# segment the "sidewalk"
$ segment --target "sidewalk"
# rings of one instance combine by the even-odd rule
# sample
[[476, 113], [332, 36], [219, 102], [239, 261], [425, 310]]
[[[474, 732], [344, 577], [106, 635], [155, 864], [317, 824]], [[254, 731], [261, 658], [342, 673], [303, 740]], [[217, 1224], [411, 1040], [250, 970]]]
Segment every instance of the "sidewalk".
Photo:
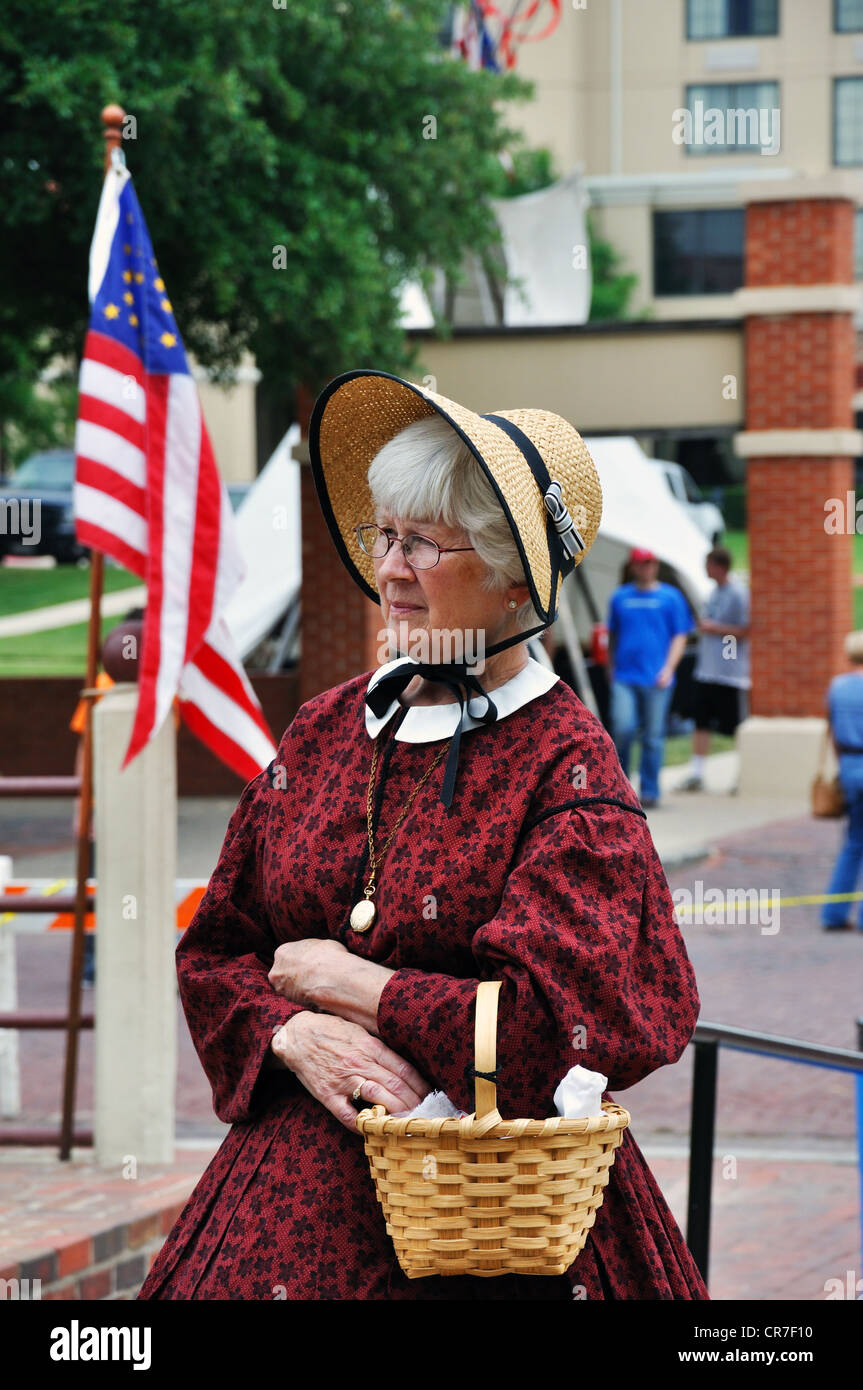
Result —
[[[710, 1285], [714, 1299], [824, 1299], [826, 1280], [862, 1276], [854, 1082], [847, 1074], [740, 1053], [720, 1052]], [[191, 1188], [226, 1130], [212, 1114], [210, 1091], [180, 1014], [177, 1108], [178, 1164], [152, 1176], [152, 1190], [99, 1172], [84, 1153], [69, 1168], [44, 1151], [0, 1150], [0, 1252], [0, 1278], [11, 1263], [54, 1255], [59, 1278], [61, 1241], [102, 1238], [96, 1274], [156, 1249], [168, 1215]], [[856, 1047], [855, 1018], [863, 1013], [863, 932], [828, 936], [819, 929], [817, 905], [783, 906], [777, 932], [766, 934], [756, 925], [681, 925], [698, 982], [703, 1018], [845, 1047]], [[733, 752], [709, 760], [706, 793], [677, 792], [685, 767], [662, 772], [662, 805], [647, 816], [673, 890], [696, 885], [765, 889], [789, 899], [824, 891], [843, 829], [840, 822], [813, 821], [804, 802], [744, 799], [727, 794], [737, 775]], [[615, 1096], [632, 1113], [632, 1129], [682, 1229], [685, 1225], [689, 1112], [693, 1054], [689, 1047], [680, 1060]], [[21, 803], [0, 802], [0, 848], [14, 856], [16, 877], [71, 874], [73, 868], [69, 802], [34, 803], [21, 823]], [[22, 1034], [22, 1085], [27, 1111], [17, 1124], [58, 1124], [62, 1047], [58, 1035]], [[69, 945], [55, 934], [18, 938], [21, 1008], [62, 1007]], [[185, 799], [180, 805], [178, 874], [207, 878], [217, 860], [233, 803]], [[78, 1123], [88, 1124], [92, 1105], [92, 1037], [85, 1033], [82, 1041]], [[90, 1211], [90, 1237], [80, 1235], [83, 1220]], [[110, 1296], [125, 1296], [114, 1274]]]
[[661, 805], [646, 812], [653, 838], [667, 873], [676, 866], [707, 857], [716, 843], [724, 836], [803, 816], [809, 817], [809, 803], [805, 796], [795, 800], [786, 797], [742, 798], [732, 792], [738, 777], [738, 755], [734, 750], [710, 756], [706, 762], [705, 791], [701, 793], [685, 793], [677, 790], [691, 772], [689, 765], [664, 768], [660, 774]]
[[[87, 622], [90, 615], [90, 601], [88, 597], [25, 611], [0, 618], [0, 637], [19, 636]], [[104, 594], [101, 600], [101, 613], [102, 617], [122, 615], [132, 608], [143, 606], [146, 601], [146, 585], [138, 585]]]

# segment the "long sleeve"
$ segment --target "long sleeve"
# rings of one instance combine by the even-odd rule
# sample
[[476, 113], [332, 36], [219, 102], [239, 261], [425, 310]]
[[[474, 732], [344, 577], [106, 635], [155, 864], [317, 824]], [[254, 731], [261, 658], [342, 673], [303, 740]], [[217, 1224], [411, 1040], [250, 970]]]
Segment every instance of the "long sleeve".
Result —
[[[692, 1036], [700, 1007], [694, 975], [676, 919], [665, 875], [644, 820], [621, 806], [588, 800], [581, 810], [571, 804], [590, 793], [567, 791], [556, 777], [557, 791], [523, 832], [497, 913], [477, 929], [471, 941], [477, 978], [464, 979], [410, 968], [397, 970], [384, 987], [378, 1007], [378, 1034], [394, 1051], [409, 1058], [429, 1083], [444, 1090], [466, 1111], [474, 1110], [472, 1077], [474, 1004], [479, 980], [501, 979], [497, 1037], [498, 1107], [504, 1119], [553, 1115], [553, 1092], [558, 1082], [575, 1063], [608, 1075], [610, 1090], [624, 1090], [660, 1066], [677, 1061]], [[603, 732], [587, 756], [599, 759], [605, 797], [628, 799], [608, 760], [614, 750]], [[570, 808], [548, 814], [556, 803], [570, 802]], [[628, 804], [637, 804], [629, 787]]]
[[267, 979], [277, 944], [268, 919], [262, 887], [260, 846], [267, 819], [267, 800], [271, 790], [267, 771], [248, 782], [229, 823], [220, 857], [201, 901], [176, 951], [180, 997], [196, 1050], [212, 1088], [215, 1113], [227, 1124], [251, 1119], [274, 1094], [274, 1088], [299, 1084], [291, 1072], [271, 1063], [270, 1043], [274, 1029], [302, 1008], [278, 996]]

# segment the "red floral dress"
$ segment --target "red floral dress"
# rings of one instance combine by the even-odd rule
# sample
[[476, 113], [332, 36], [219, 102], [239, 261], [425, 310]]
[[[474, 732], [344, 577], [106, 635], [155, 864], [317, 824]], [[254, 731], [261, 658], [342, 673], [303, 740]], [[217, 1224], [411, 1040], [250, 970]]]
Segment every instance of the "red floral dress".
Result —
[[[478, 981], [499, 978], [498, 1107], [504, 1118], [552, 1116], [554, 1089], [576, 1061], [609, 1077], [608, 1099], [681, 1056], [695, 1028], [700, 1001], [667, 883], [645, 820], [607, 732], [562, 680], [493, 723], [463, 733], [454, 801], [448, 813], [439, 799], [442, 763], [423, 787], [381, 862], [372, 930], [358, 936], [348, 923], [368, 874], [366, 803], [373, 745], [365, 724], [368, 672], [303, 704], [283, 736], [273, 765], [247, 784], [230, 821], [217, 868], [177, 952], [180, 993], [192, 1037], [213, 1091], [214, 1112], [232, 1127], [196, 1187], [143, 1284], [141, 1299], [611, 1299], [706, 1300], [707, 1290], [633, 1134], [639, 1115], [625, 1131], [587, 1244], [567, 1273], [556, 1278], [524, 1275], [404, 1277], [385, 1228], [360, 1137], [348, 1131], [268, 1052], [273, 1029], [300, 1008], [274, 994], [266, 978], [279, 943], [308, 937], [337, 938], [352, 952], [392, 968], [378, 1006], [378, 1036], [465, 1111], [472, 1112], [473, 1012]], [[375, 844], [381, 846], [441, 744], [394, 737], [404, 712], [382, 734], [375, 802]]]

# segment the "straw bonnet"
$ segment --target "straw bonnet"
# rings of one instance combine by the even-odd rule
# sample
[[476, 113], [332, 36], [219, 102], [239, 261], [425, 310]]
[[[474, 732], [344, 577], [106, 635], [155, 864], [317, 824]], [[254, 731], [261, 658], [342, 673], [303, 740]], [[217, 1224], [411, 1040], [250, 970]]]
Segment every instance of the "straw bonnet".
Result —
[[[545, 410], [521, 409], [478, 414], [437, 393], [382, 371], [359, 369], [335, 377], [317, 397], [309, 424], [309, 452], [313, 476], [322, 511], [339, 555], [353, 579], [367, 596], [380, 605], [373, 560], [358, 548], [354, 527], [370, 521], [375, 509], [367, 472], [379, 450], [403, 429], [422, 418], [437, 414], [449, 423], [477, 460], [497, 497], [515, 540], [533, 605], [543, 622], [484, 649], [488, 657], [545, 630], [555, 620], [562, 581], [583, 559], [597, 535], [602, 511], [601, 487], [595, 466], [579, 433], [563, 418]], [[486, 701], [483, 714], [472, 716], [487, 724], [497, 720], [497, 708], [468, 663], [423, 663], [406, 656], [366, 691], [366, 703], [380, 717], [416, 675], [445, 684], [453, 691], [462, 709], [445, 768], [441, 798], [448, 810], [453, 798], [467, 691]]]
[[510, 524], [535, 609], [544, 619], [542, 630], [555, 619], [562, 579], [581, 562], [594, 540], [601, 520], [602, 498], [598, 473], [580, 434], [567, 420], [548, 411], [533, 409], [501, 410], [482, 416], [437, 393], [384, 372], [364, 369], [344, 373], [331, 381], [317, 398], [310, 422], [309, 447], [313, 477], [323, 512], [338, 552], [352, 577], [372, 600], [380, 604], [372, 560], [357, 547], [354, 527], [372, 519], [374, 504], [367, 477], [370, 464], [383, 445], [411, 423], [436, 413], [450, 424], [482, 467]]

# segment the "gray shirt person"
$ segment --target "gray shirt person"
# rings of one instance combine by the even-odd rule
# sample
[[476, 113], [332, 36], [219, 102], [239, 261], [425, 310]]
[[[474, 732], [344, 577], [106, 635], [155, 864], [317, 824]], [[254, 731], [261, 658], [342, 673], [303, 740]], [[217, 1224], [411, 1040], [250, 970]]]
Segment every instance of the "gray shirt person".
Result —
[[[701, 633], [698, 638], [697, 660], [693, 673], [694, 679], [712, 683], [729, 685], [747, 689], [751, 687], [749, 644], [749, 638], [732, 639], [719, 634]], [[724, 585], [717, 584], [706, 602], [704, 616], [722, 624], [734, 627], [749, 624], [750, 597], [748, 588], [729, 576]]]

